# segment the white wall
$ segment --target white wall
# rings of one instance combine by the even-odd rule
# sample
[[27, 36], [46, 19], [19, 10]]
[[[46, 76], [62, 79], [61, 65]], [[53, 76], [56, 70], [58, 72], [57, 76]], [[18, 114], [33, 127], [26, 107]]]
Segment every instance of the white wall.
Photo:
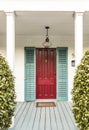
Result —
[[[42, 43], [44, 38], [39, 36], [35, 37], [31, 37], [27, 36], [28, 37], [16, 37], [16, 46], [15, 63], [15, 74], [16, 80], [15, 78], [16, 84], [15, 84], [17, 99], [15, 100], [20, 101], [24, 101], [24, 47], [42, 47]], [[73, 38], [69, 37], [61, 37], [55, 36], [57, 37], [50, 37], [50, 39], [52, 42], [52, 47], [68, 47], [68, 98], [70, 102], [71, 98], [71, 91], [73, 84], [73, 79], [75, 72], [75, 67], [73, 67], [72, 68], [71, 63], [72, 58], [73, 60], [72, 53], [74, 53], [74, 47], [73, 40], [74, 42]], [[2, 40], [6, 38], [5, 37], [3, 38], [0, 37], [0, 53], [5, 56], [6, 55], [5, 51], [6, 49], [5, 40]], [[85, 42], [84, 45], [84, 51], [88, 49], [89, 49], [89, 45], [88, 42]]]
[[16, 89], [17, 97], [17, 101], [24, 101], [24, 47], [22, 46], [18, 47], [20, 46], [17, 47], [16, 45], [16, 49], [15, 62], [15, 70], [16, 84]]

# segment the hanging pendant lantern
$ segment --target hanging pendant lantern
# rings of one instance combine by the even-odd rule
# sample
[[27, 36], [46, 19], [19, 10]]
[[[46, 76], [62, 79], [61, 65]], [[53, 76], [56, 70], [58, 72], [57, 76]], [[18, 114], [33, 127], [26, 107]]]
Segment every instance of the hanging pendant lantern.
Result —
[[43, 41], [43, 45], [45, 48], [49, 48], [52, 44], [49, 39], [48, 33], [48, 29], [51, 27], [47, 26], [44, 28], [47, 30], [46, 33], [46, 38], [44, 42]]

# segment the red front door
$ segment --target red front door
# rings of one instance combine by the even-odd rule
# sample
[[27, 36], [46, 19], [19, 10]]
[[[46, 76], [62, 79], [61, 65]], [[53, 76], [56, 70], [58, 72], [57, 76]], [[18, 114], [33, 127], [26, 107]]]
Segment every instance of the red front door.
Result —
[[39, 49], [37, 49], [36, 52], [36, 98], [39, 99], [55, 99], [56, 97], [56, 49], [52, 48], [54, 49], [41, 48]]

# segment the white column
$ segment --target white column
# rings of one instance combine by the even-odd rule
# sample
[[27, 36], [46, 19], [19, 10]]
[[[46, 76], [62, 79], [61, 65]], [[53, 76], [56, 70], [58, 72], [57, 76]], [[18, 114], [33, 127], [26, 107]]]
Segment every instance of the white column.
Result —
[[14, 12], [6, 12], [6, 54], [8, 63], [12, 71], [14, 71], [14, 67], [15, 53], [15, 16]]
[[76, 66], [79, 65], [80, 62], [82, 58], [83, 54], [83, 13], [81, 12], [75, 12], [75, 64]]

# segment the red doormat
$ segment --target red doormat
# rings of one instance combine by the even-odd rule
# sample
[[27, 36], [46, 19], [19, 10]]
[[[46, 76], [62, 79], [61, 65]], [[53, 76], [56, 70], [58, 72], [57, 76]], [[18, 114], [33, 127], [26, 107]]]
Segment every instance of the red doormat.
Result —
[[56, 106], [55, 102], [37, 102], [36, 105], [36, 107], [55, 107]]

